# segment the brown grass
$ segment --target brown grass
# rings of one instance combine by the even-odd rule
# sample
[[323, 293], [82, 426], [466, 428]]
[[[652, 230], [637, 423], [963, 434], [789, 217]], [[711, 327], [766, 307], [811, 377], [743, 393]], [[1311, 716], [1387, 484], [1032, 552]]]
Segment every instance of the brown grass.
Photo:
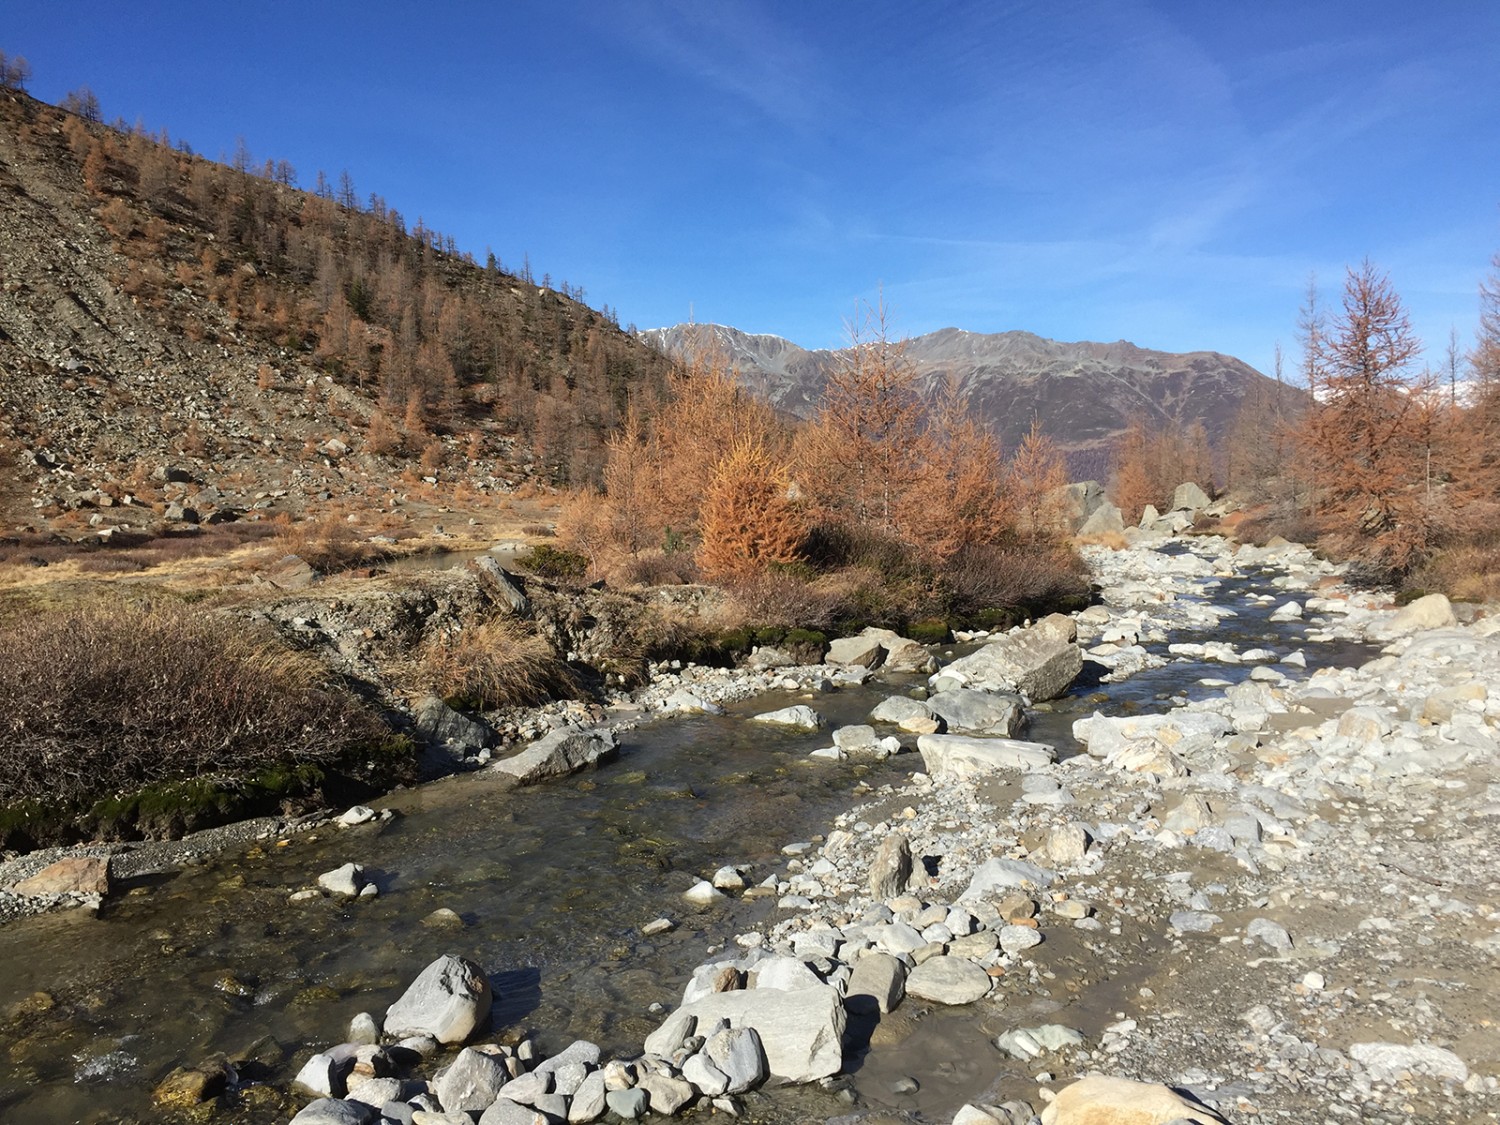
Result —
[[82, 607], [13, 617], [0, 626], [0, 695], [7, 703], [0, 720], [0, 804], [28, 798], [69, 805], [163, 781], [193, 778], [218, 771], [242, 772], [281, 763], [327, 761], [384, 730], [312, 657], [247, 631], [243, 623], [170, 605], [140, 606], [101, 601]]
[[423, 647], [406, 673], [412, 686], [470, 709], [486, 710], [510, 706], [530, 705], [576, 695], [579, 689], [566, 664], [559, 659], [548, 642], [513, 619], [500, 617], [450, 633]]

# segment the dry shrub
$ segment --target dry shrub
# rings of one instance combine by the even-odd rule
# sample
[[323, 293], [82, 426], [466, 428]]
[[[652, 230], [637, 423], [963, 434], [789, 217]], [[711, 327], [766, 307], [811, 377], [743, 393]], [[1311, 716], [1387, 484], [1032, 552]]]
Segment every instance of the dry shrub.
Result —
[[649, 551], [624, 561], [608, 573], [607, 582], [611, 587], [620, 588], [687, 584], [697, 581], [699, 573], [692, 556], [686, 552]]
[[995, 610], [1038, 611], [1054, 609], [1075, 599], [1087, 599], [1090, 591], [1088, 568], [1077, 554], [1064, 548], [1007, 549], [975, 544], [954, 556], [941, 576], [949, 611], [968, 618]]
[[1129, 547], [1129, 541], [1122, 532], [1109, 531], [1096, 533], [1086, 536], [1074, 536], [1073, 543], [1078, 546], [1098, 546], [1114, 550], [1123, 550]]
[[320, 573], [333, 573], [384, 558], [384, 551], [360, 537], [347, 521], [331, 514], [296, 522], [277, 520], [282, 529], [275, 539], [276, 548], [286, 554], [298, 556]]
[[446, 634], [423, 646], [410, 673], [413, 686], [468, 709], [487, 710], [502, 707], [539, 704], [550, 699], [576, 696], [579, 688], [566, 664], [558, 658], [548, 641], [509, 617], [500, 617]]
[[314, 657], [248, 631], [243, 623], [165, 605], [144, 607], [102, 603], [81, 608], [17, 616], [0, 628], [0, 697], [8, 702], [0, 721], [0, 803], [37, 798], [66, 808], [148, 785], [228, 771], [239, 775], [281, 764], [326, 762], [386, 732]]

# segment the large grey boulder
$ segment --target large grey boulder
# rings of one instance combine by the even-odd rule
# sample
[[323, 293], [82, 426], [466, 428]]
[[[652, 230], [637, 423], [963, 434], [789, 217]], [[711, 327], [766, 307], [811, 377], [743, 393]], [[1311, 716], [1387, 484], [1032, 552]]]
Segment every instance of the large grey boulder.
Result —
[[493, 1103], [509, 1079], [509, 1074], [499, 1059], [466, 1047], [435, 1082], [435, 1091], [446, 1112], [483, 1112]]
[[1121, 509], [1112, 503], [1104, 502], [1091, 513], [1078, 529], [1077, 534], [1084, 537], [1114, 533], [1123, 533], [1125, 526]]
[[493, 737], [489, 727], [465, 716], [449, 706], [437, 696], [425, 696], [416, 703], [414, 710], [414, 724], [416, 732], [425, 742], [433, 745], [446, 746], [463, 753], [474, 752], [488, 745]]
[[1082, 670], [1083, 654], [1076, 642], [1076, 623], [1066, 615], [1052, 614], [1028, 628], [1008, 634], [957, 660], [942, 669], [940, 676], [955, 679], [961, 684], [990, 691], [1019, 691], [1033, 702], [1055, 699], [1065, 693]]
[[893, 696], [884, 700], [873, 709], [869, 717], [874, 722], [897, 724], [910, 721], [931, 718], [933, 713], [926, 703], [906, 696]]
[[[710, 1027], [725, 1019], [733, 1029], [747, 1028], [755, 1030], [763, 1049], [769, 1074], [792, 1083], [810, 1082], [837, 1073], [842, 1065], [842, 1039], [846, 1018], [841, 996], [832, 986], [822, 985], [789, 992], [770, 989], [754, 989], [714, 993], [697, 999], [676, 1014], [693, 1016], [699, 1026]], [[661, 1033], [669, 1028], [671, 1020], [645, 1041], [646, 1053], [667, 1056], [680, 1045]], [[723, 1070], [725, 1065], [715, 1057], [714, 1064]]]
[[931, 655], [924, 646], [887, 629], [868, 627], [856, 636], [834, 640], [829, 647], [826, 663], [869, 668], [881, 666], [892, 672], [911, 672], [925, 670], [929, 665]]
[[1099, 482], [1091, 480], [1066, 485], [1049, 495], [1049, 499], [1056, 504], [1062, 516], [1067, 522], [1070, 529], [1076, 531], [1083, 526], [1090, 516], [1105, 503], [1104, 489]]
[[895, 832], [885, 837], [871, 863], [868, 879], [870, 894], [876, 901], [885, 901], [904, 893], [913, 871], [913, 860], [908, 839], [903, 833]]
[[529, 745], [518, 754], [494, 763], [489, 769], [493, 772], [513, 777], [522, 785], [574, 772], [612, 757], [617, 751], [617, 742], [612, 732], [605, 728], [585, 729], [566, 727], [554, 731]]
[[751, 1027], [732, 1027], [718, 1031], [708, 1037], [702, 1052], [718, 1071], [724, 1075], [727, 1081], [725, 1092], [731, 1094], [743, 1093], [764, 1081], [769, 1073], [765, 1050], [757, 1031]]
[[448, 953], [429, 964], [396, 1002], [387, 1009], [384, 1024], [385, 1033], [393, 1039], [427, 1034], [445, 1044], [460, 1044], [488, 1019], [492, 998], [490, 982], [483, 969], [468, 959]]
[[830, 643], [825, 660], [828, 664], [870, 668], [878, 666], [884, 658], [885, 650], [880, 638], [862, 634], [857, 636], [837, 639]]
[[928, 958], [908, 973], [905, 986], [907, 994], [945, 1005], [960, 1005], [970, 1003], [986, 995], [992, 986], [992, 979], [984, 968], [964, 957], [940, 955]]
[[1185, 482], [1178, 485], [1173, 494], [1170, 511], [1188, 511], [1197, 512], [1209, 507], [1211, 500], [1200, 486], [1192, 482]]
[[933, 734], [919, 736], [918, 745], [927, 773], [934, 777], [950, 777], [963, 778], [981, 776], [1001, 769], [1032, 770], [1056, 761], [1056, 749], [1049, 745], [1004, 738]]
[[1020, 697], [1009, 694], [999, 694], [964, 688], [955, 688], [932, 694], [925, 703], [930, 711], [942, 718], [948, 732], [958, 734], [975, 734], [998, 735], [1009, 738], [1019, 733], [1025, 724], [1023, 705]]

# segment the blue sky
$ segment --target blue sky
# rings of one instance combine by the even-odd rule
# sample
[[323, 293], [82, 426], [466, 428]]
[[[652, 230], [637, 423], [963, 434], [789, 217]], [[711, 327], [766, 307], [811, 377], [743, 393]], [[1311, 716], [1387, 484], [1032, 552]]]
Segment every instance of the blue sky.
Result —
[[1436, 364], [1454, 327], [1466, 344], [1477, 318], [1476, 288], [1500, 242], [1500, 5], [1476, 0], [1350, 3], [1087, 0], [1027, 3], [795, 2], [389, 2], [129, 3], [5, 0], [0, 47], [33, 63], [32, 92], [52, 102], [81, 84], [98, 94], [106, 115], [166, 128], [206, 155], [230, 154], [241, 136], [255, 156], [290, 160], [306, 187], [321, 167], [455, 238], [462, 248], [566, 280], [643, 328], [695, 318], [785, 336], [809, 347], [837, 346], [858, 303], [883, 291], [900, 335], [953, 326], [984, 332], [1020, 328], [1058, 339], [1123, 340], [1166, 350], [1218, 349], [1269, 371], [1274, 343], [1293, 351], [1293, 323], [1311, 272], [1332, 300], [1347, 266], [1367, 256], [1389, 272]]

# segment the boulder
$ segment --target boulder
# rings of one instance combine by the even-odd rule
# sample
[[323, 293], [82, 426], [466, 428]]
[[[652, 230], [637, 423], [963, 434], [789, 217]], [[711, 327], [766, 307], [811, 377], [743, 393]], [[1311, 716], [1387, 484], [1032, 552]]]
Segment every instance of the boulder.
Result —
[[1092, 480], [1068, 484], [1049, 494], [1049, 500], [1053, 501], [1072, 530], [1078, 530], [1098, 508], [1105, 503], [1104, 489], [1099, 482]]
[[873, 709], [869, 717], [872, 722], [899, 724], [909, 721], [931, 718], [933, 713], [925, 702], [905, 696], [893, 696], [884, 700]]
[[1203, 489], [1195, 483], [1185, 481], [1174, 490], [1170, 511], [1191, 511], [1196, 512], [1207, 508], [1212, 502]]
[[887, 1014], [899, 1005], [905, 993], [906, 968], [903, 962], [887, 953], [867, 952], [855, 962], [847, 985], [845, 1003], [850, 1012], [858, 1015]]
[[871, 863], [868, 879], [868, 885], [872, 898], [883, 902], [904, 893], [913, 871], [913, 862], [908, 839], [904, 834], [897, 832], [886, 836]]
[[524, 616], [530, 613], [529, 599], [521, 589], [515, 577], [505, 570], [493, 556], [485, 555], [474, 559], [471, 565], [480, 577], [481, 584], [497, 603], [517, 615]]
[[617, 751], [617, 742], [612, 732], [605, 728], [585, 729], [566, 727], [554, 731], [531, 744], [514, 756], [500, 760], [490, 766], [490, 771], [515, 778], [521, 785], [574, 772], [613, 757]]
[[1121, 510], [1117, 505], [1104, 501], [1096, 508], [1078, 528], [1076, 534], [1083, 537], [1123, 533], [1125, 527]]
[[854, 637], [836, 639], [830, 643], [825, 660], [827, 664], [872, 668], [878, 666], [885, 656], [885, 649], [879, 638], [862, 634]]
[[387, 1009], [384, 1024], [385, 1034], [392, 1038], [429, 1034], [443, 1044], [461, 1044], [488, 1019], [492, 998], [490, 982], [483, 969], [468, 959], [449, 954], [439, 958], [427, 966], [398, 1000]]
[[752, 721], [805, 730], [817, 730], [823, 726], [822, 716], [810, 707], [805, 705], [795, 705], [774, 711], [758, 714], [752, 717]]
[[749, 1027], [722, 1029], [709, 1036], [702, 1052], [719, 1072], [725, 1076], [727, 1083], [724, 1093], [741, 1094], [764, 1081], [769, 1073], [766, 1055], [757, 1031]]
[[943, 719], [949, 733], [998, 735], [1009, 738], [1015, 736], [1026, 725], [1022, 701], [1018, 696], [980, 691], [964, 688], [957, 688], [933, 693], [926, 702], [927, 709]]
[[14, 893], [25, 896], [47, 896], [67, 894], [84, 895], [107, 895], [110, 889], [109, 857], [78, 856], [58, 860], [8, 888]]
[[464, 753], [476, 752], [488, 745], [493, 737], [489, 727], [462, 714], [433, 694], [419, 699], [414, 708], [414, 725], [417, 734], [428, 744], [449, 746]]
[[976, 736], [928, 734], [918, 737], [918, 748], [922, 755], [926, 771], [934, 777], [945, 776], [962, 778], [980, 776], [1001, 769], [1029, 770], [1039, 768], [1056, 760], [1056, 749], [1048, 745], [1005, 738], [991, 738]]
[[1373, 640], [1391, 640], [1425, 630], [1448, 627], [1457, 623], [1449, 598], [1442, 594], [1429, 594], [1413, 601], [1389, 618], [1378, 622], [1367, 629], [1367, 635]]
[[[845, 1025], [845, 1013], [840, 993], [826, 984], [790, 992], [768, 989], [741, 990], [709, 994], [690, 1003], [676, 1014], [694, 1016], [699, 1026], [711, 1026], [726, 1019], [732, 1029], [753, 1029], [758, 1037], [770, 1076], [794, 1083], [809, 1082], [838, 1073], [842, 1066], [842, 1037]], [[669, 1026], [665, 1024], [645, 1042], [647, 1054], [669, 1055], [675, 1047], [657, 1038]], [[724, 1063], [714, 1057], [715, 1065], [724, 1070]]]
[[379, 1115], [373, 1107], [358, 1101], [340, 1099], [322, 1098], [309, 1103], [291, 1119], [291, 1125], [366, 1125], [377, 1120]]
[[318, 876], [317, 882], [319, 886], [330, 893], [350, 897], [359, 896], [366, 884], [365, 868], [361, 865], [351, 862]]
[[434, 1089], [445, 1112], [481, 1113], [493, 1103], [510, 1078], [508, 1072], [500, 1060], [492, 1056], [466, 1047], [434, 1083]]
[[967, 958], [955, 956], [940, 955], [931, 957], [917, 965], [907, 976], [905, 987], [907, 994], [945, 1005], [962, 1005], [978, 1000], [989, 992], [993, 981], [985, 969]]
[[1163, 1085], [1103, 1076], [1094, 1076], [1078, 1080], [1061, 1090], [1053, 1101], [1041, 1113], [1041, 1125], [1168, 1125], [1176, 1122], [1209, 1125], [1226, 1121], [1212, 1110], [1186, 1098]]
[[1008, 634], [955, 661], [942, 670], [941, 675], [955, 679], [960, 683], [995, 691], [1019, 691], [1034, 703], [1055, 698], [1066, 692], [1082, 669], [1083, 653], [1076, 643], [1076, 623], [1066, 615], [1052, 614], [1029, 628]]
[[[501, 1098], [492, 1103], [479, 1118], [479, 1125], [553, 1125], [554, 1117], [535, 1108]], [[464, 1121], [473, 1121], [472, 1115], [454, 1113], [431, 1117], [427, 1121], [444, 1120], [454, 1125], [460, 1125]], [[424, 1125], [419, 1114], [413, 1125]]]

